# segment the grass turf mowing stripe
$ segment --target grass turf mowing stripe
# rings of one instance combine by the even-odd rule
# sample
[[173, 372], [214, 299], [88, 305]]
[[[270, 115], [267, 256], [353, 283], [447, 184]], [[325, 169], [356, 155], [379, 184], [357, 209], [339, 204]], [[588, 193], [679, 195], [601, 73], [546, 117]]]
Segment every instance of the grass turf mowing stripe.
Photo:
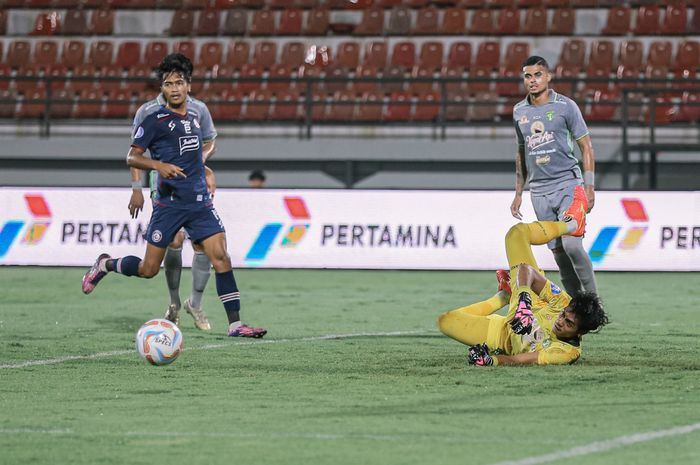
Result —
[[[198, 347], [187, 348], [182, 350], [209, 350], [238, 345], [269, 344], [274, 344], [296, 342], [311, 342], [329, 340], [335, 340], [362, 337], [387, 337], [413, 335], [435, 333], [423, 330], [414, 330], [412, 331], [400, 331], [368, 333], [335, 334], [289, 339], [274, 339], [250, 341], [231, 343], [210, 344]], [[101, 352], [84, 355], [71, 355], [48, 359], [31, 360], [14, 364], [10, 364], [0, 365], [0, 369], [15, 369], [38, 366], [58, 364], [78, 360], [87, 360], [114, 357], [133, 353], [133, 350], [121, 350], [117, 351]]]

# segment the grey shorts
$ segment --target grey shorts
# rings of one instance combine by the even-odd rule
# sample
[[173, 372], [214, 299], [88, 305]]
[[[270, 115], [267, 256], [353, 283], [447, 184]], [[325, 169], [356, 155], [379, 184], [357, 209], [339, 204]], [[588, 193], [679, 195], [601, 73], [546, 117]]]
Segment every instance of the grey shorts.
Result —
[[[566, 210], [571, 204], [573, 200], [573, 196], [576, 185], [570, 185], [558, 190], [540, 194], [531, 193], [531, 199], [536, 216], [539, 221], [558, 221], [562, 219]], [[547, 242], [547, 246], [551, 249], [562, 246], [561, 237]]]

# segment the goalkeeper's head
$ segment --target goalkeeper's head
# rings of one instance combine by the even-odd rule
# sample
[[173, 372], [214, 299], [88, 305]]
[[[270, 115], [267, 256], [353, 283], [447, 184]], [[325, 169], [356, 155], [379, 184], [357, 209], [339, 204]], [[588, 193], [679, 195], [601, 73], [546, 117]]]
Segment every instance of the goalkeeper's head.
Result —
[[584, 334], [597, 331], [609, 322], [604, 310], [601, 302], [599, 298], [595, 293], [589, 292], [577, 294], [571, 301], [568, 307], [562, 311], [553, 325], [552, 329], [555, 335], [560, 339], [577, 339]]

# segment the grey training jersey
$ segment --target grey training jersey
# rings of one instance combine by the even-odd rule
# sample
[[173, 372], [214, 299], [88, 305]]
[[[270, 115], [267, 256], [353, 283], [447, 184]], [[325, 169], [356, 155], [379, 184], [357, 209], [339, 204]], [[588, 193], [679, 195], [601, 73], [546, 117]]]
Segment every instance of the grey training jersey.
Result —
[[527, 97], [513, 107], [513, 115], [518, 145], [524, 148], [526, 168], [531, 193], [539, 194], [554, 191], [567, 186], [581, 184], [582, 180], [581, 172], [574, 154], [574, 142], [589, 134], [588, 129], [578, 106], [573, 100], [550, 89], [550, 99], [545, 105], [537, 106], [530, 104]]

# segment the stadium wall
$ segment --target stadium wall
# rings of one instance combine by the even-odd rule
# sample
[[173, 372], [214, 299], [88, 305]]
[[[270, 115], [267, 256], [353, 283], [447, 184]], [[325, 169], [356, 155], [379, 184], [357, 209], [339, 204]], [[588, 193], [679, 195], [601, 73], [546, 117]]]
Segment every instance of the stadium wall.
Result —
[[[236, 268], [304, 268], [490, 270], [506, 266], [503, 237], [515, 221], [508, 212], [513, 192], [485, 191], [286, 190], [220, 189], [216, 191], [215, 205], [227, 228], [229, 251]], [[108, 252], [114, 256], [142, 255], [150, 206], [148, 202], [138, 221], [130, 219], [126, 209], [131, 189], [0, 188], [0, 265], [88, 266], [100, 252]], [[596, 269], [634, 271], [700, 271], [700, 192], [598, 192], [595, 208], [589, 218], [584, 242]], [[535, 247], [537, 261], [544, 269], [555, 269], [556, 265], [545, 246]], [[523, 210], [525, 221], [533, 221], [535, 216], [526, 197]], [[185, 247], [185, 263], [191, 263], [191, 248]]]

